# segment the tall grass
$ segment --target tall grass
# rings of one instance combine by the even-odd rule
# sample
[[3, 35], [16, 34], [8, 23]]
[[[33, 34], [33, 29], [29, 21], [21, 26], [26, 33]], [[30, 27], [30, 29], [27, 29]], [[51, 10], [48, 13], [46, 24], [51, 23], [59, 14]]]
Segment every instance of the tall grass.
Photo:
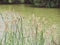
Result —
[[[51, 45], [50, 43], [52, 43], [54, 39], [52, 37], [51, 35], [52, 33], [50, 33], [49, 31], [51, 31], [56, 29], [53, 29], [51, 30], [50, 27], [45, 30], [44, 26], [47, 25], [47, 23], [46, 24], [44, 23], [45, 22], [45, 19], [44, 20], [41, 19], [42, 20], [38, 19], [38, 17], [34, 15], [34, 16], [29, 16], [28, 18], [26, 17], [21, 16], [19, 14], [17, 15], [13, 13], [13, 16], [11, 16], [12, 17], [12, 20], [8, 22], [8, 21], [5, 21], [5, 19], [6, 17], [5, 17], [1, 14], [1, 17], [5, 25], [5, 30], [4, 30], [3, 38], [2, 39], [0, 39], [0, 45], [48, 45], [48, 44]], [[51, 42], [48, 41], [51, 40]], [[9, 20], [8, 18], [7, 20]], [[11, 25], [9, 26], [9, 24]], [[50, 36], [51, 38], [49, 38]], [[48, 40], [47, 37], [48, 37]], [[46, 35], [48, 35], [46, 36]], [[10, 15], [10, 14], [9, 14]], [[10, 22], [10, 23], [9, 22]], [[50, 30], [49, 29], [50, 29]], [[48, 31], [48, 32], [47, 31]], [[47, 32], [47, 33], [46, 32]], [[46, 43], [47, 42], [47, 43]], [[57, 44], [56, 45], [57, 45]]]

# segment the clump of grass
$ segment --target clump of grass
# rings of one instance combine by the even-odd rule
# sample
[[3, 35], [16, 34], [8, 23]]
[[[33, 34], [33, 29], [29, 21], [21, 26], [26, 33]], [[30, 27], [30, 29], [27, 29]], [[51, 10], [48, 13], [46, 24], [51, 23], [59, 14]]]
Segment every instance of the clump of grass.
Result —
[[[1, 14], [2, 19], [5, 25], [5, 31], [4, 31], [4, 35], [3, 36], [5, 37], [0, 40], [0, 45], [44, 45], [45, 42], [45, 38], [44, 35], [46, 35], [46, 34], [44, 34], [46, 30], [45, 29], [44, 27], [47, 24], [47, 21], [46, 22], [44, 20], [45, 20], [45, 18], [43, 20], [38, 19], [38, 17], [33, 14], [33, 17], [30, 16], [30, 19], [29, 18], [28, 19], [25, 18], [25, 16], [23, 21], [23, 17], [21, 16], [20, 19], [19, 16], [16, 17], [16, 14], [13, 14], [13, 16], [11, 16], [12, 17], [12, 20], [11, 20], [11, 25], [9, 29], [9, 22], [8, 21], [5, 21], [5, 18], [7, 18], [8, 16], [4, 18]], [[53, 38], [52, 38], [52, 41], [53, 41]], [[2, 41], [4, 44], [2, 44]], [[41, 21], [43, 21], [43, 23]], [[10, 29], [10, 28], [12, 28]], [[24, 31], [26, 31], [24, 32]], [[29, 32], [29, 31], [31, 31]], [[45, 22], [45, 23], [44, 22]], [[44, 24], [43, 23], [44, 23]]]

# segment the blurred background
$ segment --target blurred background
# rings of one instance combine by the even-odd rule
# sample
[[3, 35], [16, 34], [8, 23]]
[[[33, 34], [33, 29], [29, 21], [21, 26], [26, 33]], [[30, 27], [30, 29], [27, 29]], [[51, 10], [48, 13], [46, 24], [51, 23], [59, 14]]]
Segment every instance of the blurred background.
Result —
[[0, 0], [0, 4], [30, 4], [34, 6], [35, 7], [55, 7], [59, 8], [60, 6], [60, 0]]
[[60, 45], [60, 0], [0, 0], [0, 45]]

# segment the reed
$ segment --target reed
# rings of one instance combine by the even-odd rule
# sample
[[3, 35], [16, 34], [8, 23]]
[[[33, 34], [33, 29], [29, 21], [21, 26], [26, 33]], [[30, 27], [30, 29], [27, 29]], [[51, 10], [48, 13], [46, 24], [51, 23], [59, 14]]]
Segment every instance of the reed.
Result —
[[[16, 18], [19, 17], [19, 16], [16, 17], [16, 16], [14, 16], [15, 14], [13, 14], [13, 16], [11, 16], [12, 17], [11, 26], [10, 27], [11, 29], [9, 29], [9, 23], [7, 21], [5, 22], [5, 20], [2, 14], [1, 14], [1, 17], [5, 25], [5, 30], [3, 36], [4, 38], [0, 39], [0, 45], [45, 45], [45, 41], [46, 40], [45, 38], [44, 35], [47, 35], [45, 34], [45, 28], [43, 26], [45, 26], [47, 23], [44, 24], [42, 23], [41, 22], [40, 19], [38, 19], [38, 17], [34, 16], [32, 18], [30, 17], [30, 19], [29, 18], [28, 19], [25, 18], [23, 19], [23, 17], [22, 16], [20, 18]], [[57, 45], [56, 42], [54, 42], [53, 38], [52, 38], [52, 42], [51, 42], [52, 43], [52, 42], [56, 45]], [[42, 20], [43, 21], [45, 22], [44, 19]], [[41, 25], [39, 25], [41, 23]], [[42, 27], [41, 25], [43, 25]], [[29, 31], [31, 31], [29, 32]], [[2, 42], [4, 42], [2, 43]], [[24, 31], [25, 31], [25, 32]], [[51, 33], [52, 34], [52, 33]], [[48, 40], [49, 41], [49, 40]]]

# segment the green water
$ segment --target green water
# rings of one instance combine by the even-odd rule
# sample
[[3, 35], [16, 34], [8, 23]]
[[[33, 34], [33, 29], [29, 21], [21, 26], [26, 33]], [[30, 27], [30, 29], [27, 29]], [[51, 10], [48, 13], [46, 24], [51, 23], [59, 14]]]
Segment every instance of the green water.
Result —
[[35, 14], [36, 16], [40, 16], [44, 17], [45, 16], [46, 17], [53, 22], [55, 22], [60, 23], [60, 9], [56, 8], [42, 8], [30, 7], [27, 5], [0, 5], [0, 11], [2, 12], [8, 10], [15, 11], [20, 13], [26, 16], [31, 16], [29, 15]]

